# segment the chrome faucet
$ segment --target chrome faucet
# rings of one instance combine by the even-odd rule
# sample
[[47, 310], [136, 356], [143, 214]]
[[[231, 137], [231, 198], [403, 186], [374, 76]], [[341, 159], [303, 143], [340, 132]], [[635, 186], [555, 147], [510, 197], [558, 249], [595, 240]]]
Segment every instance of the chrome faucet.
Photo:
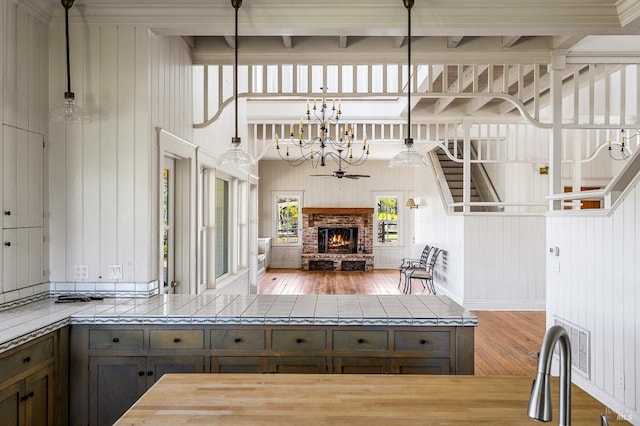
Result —
[[565, 329], [560, 326], [552, 326], [546, 333], [543, 340], [539, 357], [537, 376], [533, 383], [528, 408], [528, 416], [538, 421], [549, 422], [552, 418], [552, 411], [550, 377], [553, 352], [556, 343], [560, 342], [560, 390], [559, 394], [560, 404], [558, 424], [564, 426], [569, 426], [571, 422], [571, 348], [569, 336]]

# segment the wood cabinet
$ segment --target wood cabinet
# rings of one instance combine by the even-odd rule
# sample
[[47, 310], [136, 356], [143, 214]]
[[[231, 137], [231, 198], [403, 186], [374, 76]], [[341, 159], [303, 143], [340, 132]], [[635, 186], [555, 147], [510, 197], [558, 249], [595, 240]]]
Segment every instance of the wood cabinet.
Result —
[[67, 330], [50, 333], [0, 355], [0, 407], [0, 417], [2, 424], [11, 425], [44, 425], [65, 424], [67, 413], [66, 407], [68, 389], [65, 384], [66, 378], [66, 350], [60, 350], [60, 335]]
[[99, 425], [112, 425], [158, 378], [167, 373], [204, 373], [204, 358], [200, 356], [159, 356], [155, 357], [135, 356], [99, 356], [89, 358], [89, 405], [91, 409], [90, 424]]
[[2, 243], [0, 247], [1, 260], [0, 265], [0, 291], [9, 292], [44, 282], [43, 263], [43, 239], [44, 203], [43, 168], [44, 148], [42, 135], [6, 125], [2, 126], [3, 136], [0, 140], [0, 144], [2, 195], [0, 199], [0, 220], [2, 231]]
[[162, 374], [200, 372], [223, 373], [313, 373], [424, 374], [473, 374], [473, 327], [349, 326], [211, 325], [146, 325], [142, 326], [118, 325], [72, 325], [71, 384], [71, 400], [72, 424], [83, 425], [111, 424], [135, 402]]

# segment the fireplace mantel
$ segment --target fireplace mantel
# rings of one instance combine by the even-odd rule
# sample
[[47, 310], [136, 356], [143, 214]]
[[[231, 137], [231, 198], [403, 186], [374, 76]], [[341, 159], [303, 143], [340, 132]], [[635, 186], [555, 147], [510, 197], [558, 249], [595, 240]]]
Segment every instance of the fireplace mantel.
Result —
[[338, 215], [350, 215], [373, 214], [375, 209], [371, 208], [336, 208], [314, 207], [302, 207], [302, 214], [315, 214]]

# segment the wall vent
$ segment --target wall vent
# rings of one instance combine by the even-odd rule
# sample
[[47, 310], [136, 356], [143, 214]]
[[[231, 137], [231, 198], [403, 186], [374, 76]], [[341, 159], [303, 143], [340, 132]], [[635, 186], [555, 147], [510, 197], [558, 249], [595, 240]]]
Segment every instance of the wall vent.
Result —
[[[590, 331], [571, 323], [568, 321], [555, 317], [554, 323], [561, 326], [566, 330], [570, 337], [571, 345], [571, 357], [573, 370], [590, 380], [590, 353], [591, 349], [590, 340]], [[557, 347], [556, 351], [560, 350]]]

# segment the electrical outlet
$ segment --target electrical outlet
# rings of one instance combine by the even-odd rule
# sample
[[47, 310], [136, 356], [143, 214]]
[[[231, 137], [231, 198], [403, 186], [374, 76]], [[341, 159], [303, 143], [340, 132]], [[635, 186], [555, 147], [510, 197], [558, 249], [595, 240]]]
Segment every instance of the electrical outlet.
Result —
[[122, 265], [116, 264], [112, 264], [114, 265], [108, 265], [108, 278], [111, 279], [122, 279]]
[[554, 257], [551, 262], [552, 271], [556, 272], [560, 272], [560, 263], [559, 259]]
[[89, 278], [89, 266], [87, 265], [75, 265], [74, 270], [74, 278], [76, 279], [85, 280]]
[[624, 389], [625, 387], [625, 378], [624, 374], [620, 374], [618, 377], [617, 385], [620, 389]]

